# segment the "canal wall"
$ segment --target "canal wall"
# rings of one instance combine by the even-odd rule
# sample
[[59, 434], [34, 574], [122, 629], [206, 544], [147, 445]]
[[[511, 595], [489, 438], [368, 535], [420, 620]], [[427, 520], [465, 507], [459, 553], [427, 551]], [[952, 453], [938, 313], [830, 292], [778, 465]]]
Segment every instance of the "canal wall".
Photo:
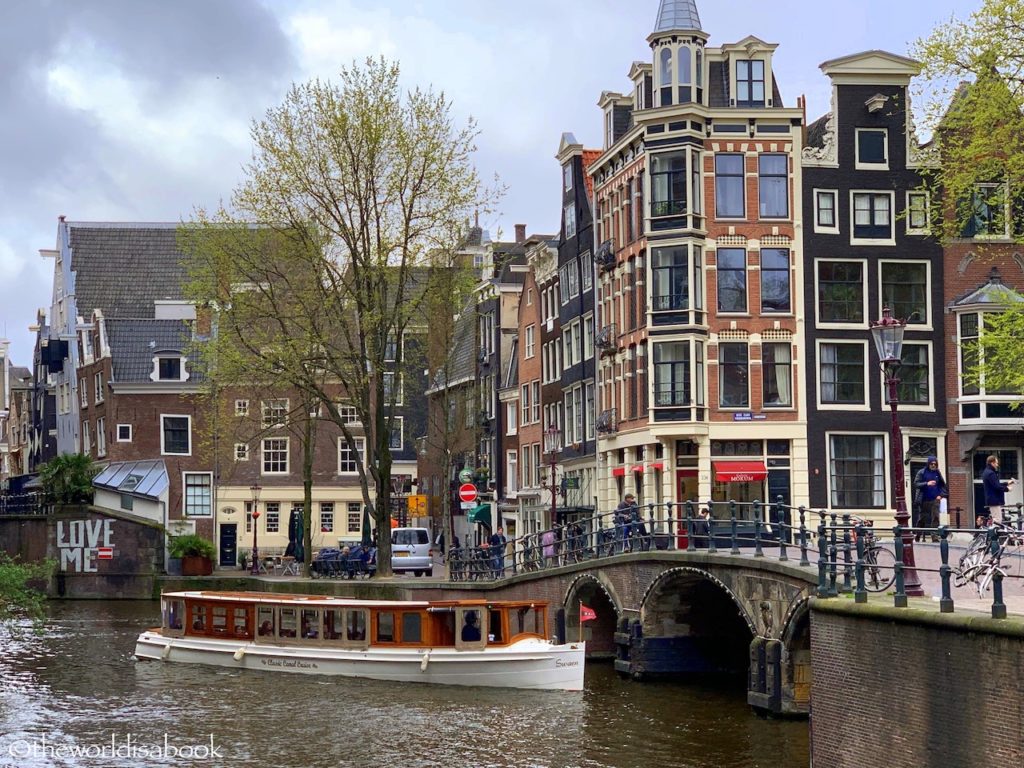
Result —
[[1024, 764], [1024, 632], [1024, 619], [995, 620], [980, 614], [959, 613], [941, 614], [933, 607], [918, 609], [853, 603], [850, 599], [813, 600], [811, 622], [811, 765], [858, 768], [872, 764], [898, 768], [927, 768], [931, 766], [1007, 766]]
[[160, 577], [163, 571], [164, 531], [160, 524], [130, 515], [84, 505], [67, 507], [43, 516], [5, 516], [0, 519], [0, 549], [27, 562], [49, 559], [55, 564], [55, 571], [47, 590], [50, 597], [74, 599], [149, 599], [159, 593]]

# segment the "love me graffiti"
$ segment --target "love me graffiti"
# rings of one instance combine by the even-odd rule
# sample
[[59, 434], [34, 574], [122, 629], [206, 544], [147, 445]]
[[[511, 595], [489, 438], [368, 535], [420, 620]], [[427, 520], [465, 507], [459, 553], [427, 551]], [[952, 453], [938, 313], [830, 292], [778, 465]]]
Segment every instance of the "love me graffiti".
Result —
[[96, 559], [110, 559], [112, 555], [112, 520], [97, 520], [57, 521], [57, 545], [59, 552], [60, 570], [79, 573], [97, 573]]

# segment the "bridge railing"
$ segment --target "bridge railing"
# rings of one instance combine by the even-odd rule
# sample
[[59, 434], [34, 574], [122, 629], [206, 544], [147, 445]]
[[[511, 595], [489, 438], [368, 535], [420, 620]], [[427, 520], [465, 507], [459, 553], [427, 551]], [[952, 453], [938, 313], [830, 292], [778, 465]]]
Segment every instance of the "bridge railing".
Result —
[[0, 493], [0, 516], [11, 515], [47, 515], [51, 509], [45, 498], [45, 494], [38, 492], [31, 492], [18, 494]]
[[549, 529], [509, 539], [499, 552], [482, 542], [478, 545], [452, 549], [448, 552], [452, 579], [459, 580], [492, 579], [580, 562], [637, 552], [670, 550], [746, 552], [756, 557], [771, 555], [781, 560], [798, 559], [801, 566], [810, 566], [809, 553], [816, 537], [815, 519], [824, 513], [784, 504], [781, 498], [774, 503], [725, 501], [691, 501], [629, 506], [587, 517], [580, 517]]
[[[891, 528], [893, 538], [880, 544], [875, 537], [883, 531], [875, 529], [871, 522], [848, 514], [821, 514], [816, 537], [818, 549], [818, 598], [829, 598], [852, 592], [857, 603], [867, 602], [869, 573], [876, 580], [883, 574], [884, 591], [892, 595], [894, 607], [901, 608], [909, 606], [908, 597], [927, 595], [925, 587], [918, 589], [920, 573], [938, 575], [938, 604], [941, 613], [954, 613], [953, 585], [974, 590], [980, 599], [992, 589], [991, 617], [1001, 619], [1007, 616], [1003, 583], [1006, 578], [1024, 580], [1024, 504], [1003, 507], [1000, 521], [978, 516], [976, 527], [959, 527], [964, 511], [957, 507], [952, 515], [958, 526], [895, 526]], [[910, 541], [938, 542], [938, 566], [934, 557], [935, 547], [920, 546], [916, 552], [928, 554], [919, 562], [917, 557], [908, 557]], [[885, 549], [892, 545], [892, 563], [879, 558], [871, 550]], [[908, 581], [912, 571], [916, 595], [908, 595]], [[956, 563], [951, 562], [951, 545], [957, 546]], [[1017, 568], [1008, 568], [1006, 560], [1016, 559]], [[937, 587], [933, 577], [928, 587], [933, 593]]]

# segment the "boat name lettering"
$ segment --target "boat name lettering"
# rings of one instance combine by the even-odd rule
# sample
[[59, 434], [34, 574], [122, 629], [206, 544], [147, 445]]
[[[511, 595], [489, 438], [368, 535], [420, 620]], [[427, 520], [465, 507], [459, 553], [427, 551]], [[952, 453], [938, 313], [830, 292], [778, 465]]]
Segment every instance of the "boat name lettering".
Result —
[[568, 667], [574, 667], [579, 665], [579, 661], [565, 661], [556, 659], [555, 666], [559, 668]]
[[318, 664], [314, 662], [309, 662], [296, 659], [262, 659], [261, 662], [264, 666], [285, 668], [318, 669]]

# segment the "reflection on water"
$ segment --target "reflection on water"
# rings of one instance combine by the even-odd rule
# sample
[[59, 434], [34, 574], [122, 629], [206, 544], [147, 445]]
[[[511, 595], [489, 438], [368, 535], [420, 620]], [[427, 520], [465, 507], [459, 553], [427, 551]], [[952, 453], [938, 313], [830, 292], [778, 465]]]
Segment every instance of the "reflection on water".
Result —
[[[241, 673], [209, 667], [134, 661], [132, 655], [136, 634], [159, 620], [156, 603], [86, 603], [55, 604], [44, 636], [0, 637], [0, 766], [188, 765], [287, 766], [462, 766], [615, 767], [666, 766], [717, 768], [723, 766], [796, 768], [808, 765], [807, 723], [759, 719], [750, 712], [742, 690], [663, 683], [636, 683], [619, 679], [607, 665], [588, 665], [585, 693], [539, 692], [428, 686], [252, 671]], [[66, 756], [53, 751], [54, 746], [86, 748], [115, 744], [162, 745], [193, 749], [199, 757], [212, 741], [221, 757], [209, 761], [152, 754], [140, 760]], [[40, 753], [44, 735], [51, 751]]]

